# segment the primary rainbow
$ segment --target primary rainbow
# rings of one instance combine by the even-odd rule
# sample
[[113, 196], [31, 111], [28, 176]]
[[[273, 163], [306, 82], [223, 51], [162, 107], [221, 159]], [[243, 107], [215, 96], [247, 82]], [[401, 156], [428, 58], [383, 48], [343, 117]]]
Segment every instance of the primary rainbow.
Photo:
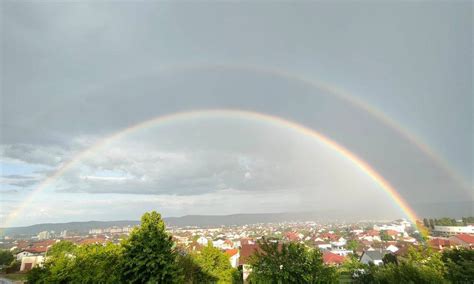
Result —
[[190, 119], [204, 117], [219, 117], [226, 116], [250, 119], [266, 122], [291, 129], [321, 142], [331, 149], [336, 151], [355, 165], [368, 176], [374, 180], [400, 208], [411, 222], [416, 225], [416, 220], [420, 220], [415, 213], [391, 184], [366, 162], [355, 154], [331, 139], [314, 130], [295, 122], [271, 115], [252, 111], [231, 109], [208, 109], [204, 110], [196, 110], [163, 115], [141, 122], [119, 131], [97, 142], [88, 148], [75, 155], [72, 159], [60, 166], [58, 170], [45, 179], [15, 210], [8, 214], [2, 227], [7, 227], [34, 199], [39, 194], [52, 184], [66, 172], [87, 157], [110, 143], [126, 136], [138, 130], [143, 129], [165, 123], [175, 122], [177, 120]]

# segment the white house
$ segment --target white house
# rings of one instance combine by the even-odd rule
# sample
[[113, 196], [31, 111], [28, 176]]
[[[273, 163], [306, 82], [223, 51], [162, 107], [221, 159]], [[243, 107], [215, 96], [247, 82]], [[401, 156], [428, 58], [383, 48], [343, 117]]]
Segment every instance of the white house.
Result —
[[393, 253], [397, 252], [399, 249], [397, 246], [390, 244], [392, 245], [390, 245], [385, 249]]
[[405, 224], [401, 224], [399, 225], [395, 224], [387, 225], [385, 224], [381, 226], [374, 225], [373, 228], [373, 229], [377, 231], [380, 231], [385, 230], [383, 231], [391, 230], [396, 231], [400, 233], [404, 233], [405, 231]]
[[329, 251], [334, 254], [336, 254], [342, 256], [346, 256], [352, 253], [353, 253], [353, 251], [344, 249], [333, 249]]
[[360, 259], [360, 262], [366, 264], [372, 263], [376, 265], [380, 265], [383, 264], [383, 258], [386, 253], [387, 255], [387, 251], [373, 250], [370, 251], [366, 250], [368, 251], [364, 251]]
[[222, 247], [225, 243], [225, 241], [221, 239], [219, 239], [214, 241], [213, 240], [212, 245], [217, 248], [222, 249]]
[[321, 250], [330, 250], [332, 246], [331, 244], [324, 243], [322, 244], [318, 244], [318, 248]]
[[207, 245], [209, 241], [208, 239], [203, 236], [200, 237], [195, 241], [199, 244], [204, 246], [208, 246]]
[[230, 249], [225, 251], [225, 253], [229, 256], [229, 260], [233, 268], [237, 268], [239, 264], [240, 253], [238, 249]]
[[17, 254], [16, 253], [16, 257], [17, 261], [23, 261], [21, 260], [25, 257], [37, 255], [35, 253], [27, 251], [22, 251]]
[[43, 264], [44, 260], [44, 256], [40, 255], [35, 255], [33, 256], [24, 256], [21, 260], [20, 272], [21, 271], [28, 271], [35, 267], [40, 266], [40, 268]]

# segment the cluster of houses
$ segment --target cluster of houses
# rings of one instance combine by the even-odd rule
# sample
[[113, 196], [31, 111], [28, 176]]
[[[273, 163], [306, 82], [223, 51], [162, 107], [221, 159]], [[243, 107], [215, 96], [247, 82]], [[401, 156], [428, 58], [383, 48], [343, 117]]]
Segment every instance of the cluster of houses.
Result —
[[[417, 240], [409, 235], [413, 230], [408, 222], [400, 220], [392, 224], [373, 225], [372, 227], [352, 225], [321, 225], [313, 223], [263, 224], [214, 228], [205, 229], [197, 228], [172, 229], [170, 232], [178, 246], [186, 251], [198, 253], [204, 247], [210, 245], [220, 249], [228, 256], [230, 264], [235, 268], [241, 266], [245, 279], [250, 273], [248, 262], [250, 257], [259, 249], [258, 238], [262, 236], [271, 237], [281, 242], [296, 242], [303, 243], [322, 252], [323, 262], [327, 265], [339, 266], [347, 260], [349, 254], [355, 254], [362, 263], [379, 265], [383, 263], [383, 259], [386, 254], [404, 255], [410, 246], [417, 244]], [[42, 263], [47, 255], [48, 248], [60, 240], [40, 240], [35, 242], [27, 241], [16, 241], [10, 250], [19, 252], [15, 256], [21, 263], [20, 271], [26, 271]], [[448, 237], [431, 237], [427, 243], [436, 250], [458, 247], [463, 247], [474, 249], [474, 234], [455, 234]], [[72, 237], [66, 238], [79, 245], [92, 244], [104, 244], [108, 242], [116, 242], [121, 235], [103, 234], [104, 230], [98, 231], [94, 230], [88, 237]], [[112, 233], [111, 229], [105, 231]]]

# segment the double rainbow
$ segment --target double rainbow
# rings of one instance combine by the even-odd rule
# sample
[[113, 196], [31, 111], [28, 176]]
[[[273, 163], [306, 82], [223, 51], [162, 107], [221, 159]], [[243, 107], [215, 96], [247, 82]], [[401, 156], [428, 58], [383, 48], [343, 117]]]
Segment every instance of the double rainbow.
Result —
[[206, 109], [204, 110], [197, 110], [175, 113], [156, 117], [136, 124], [119, 131], [99, 141], [76, 155], [70, 160], [59, 167], [60, 168], [38, 185], [25, 200], [13, 211], [6, 218], [2, 227], [8, 227], [11, 223], [34, 199], [38, 195], [51, 185], [66, 172], [83, 160], [92, 155], [112, 142], [120, 139], [137, 131], [162, 124], [174, 122], [186, 119], [194, 119], [204, 117], [214, 118], [227, 117], [250, 119], [265, 122], [290, 129], [320, 142], [330, 149], [334, 150], [348, 160], [378, 184], [393, 201], [405, 214], [410, 221], [415, 224], [419, 218], [406, 202], [389, 182], [365, 161], [338, 143], [318, 132], [305, 126], [283, 118], [267, 114], [252, 111], [229, 109]]

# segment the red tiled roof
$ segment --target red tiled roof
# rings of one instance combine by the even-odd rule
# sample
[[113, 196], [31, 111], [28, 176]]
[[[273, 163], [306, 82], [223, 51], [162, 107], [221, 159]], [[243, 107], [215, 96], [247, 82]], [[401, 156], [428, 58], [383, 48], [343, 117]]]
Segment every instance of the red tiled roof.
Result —
[[46, 240], [42, 241], [36, 242], [31, 245], [34, 247], [47, 247], [52, 245], [56, 243], [56, 240]]
[[26, 241], [18, 241], [16, 246], [20, 249], [20, 250], [29, 246], [30, 246], [30, 242]]
[[396, 236], [400, 233], [398, 231], [392, 230], [386, 230], [386, 233], [390, 236]]
[[79, 243], [80, 245], [97, 244], [102, 244], [106, 243], [106, 239], [102, 238], [88, 238], [86, 239], [80, 240]]
[[231, 257], [237, 254], [239, 251], [238, 249], [229, 249], [225, 251], [226, 254], [230, 257]]
[[241, 247], [240, 253], [239, 264], [240, 265], [246, 264], [251, 256], [258, 250], [260, 250], [259, 246], [256, 244], [243, 244]]
[[23, 250], [31, 253], [45, 253], [48, 249], [48, 247], [33, 247]]
[[462, 241], [463, 242], [471, 245], [474, 244], [474, 237], [473, 235], [463, 234], [457, 234], [459, 235], [455, 235], [454, 238], [456, 238]]
[[324, 233], [320, 235], [320, 237], [325, 239], [336, 240], [340, 238], [335, 234], [329, 233], [328, 233]]
[[288, 240], [293, 241], [298, 241], [299, 239], [299, 237], [297, 233], [293, 232], [287, 232], [289, 233], [285, 233], [287, 234], [285, 235]]
[[434, 238], [436, 239], [431, 239], [429, 242], [431, 246], [439, 247], [450, 246], [450, 241], [446, 239]]
[[378, 236], [380, 235], [379, 231], [373, 230], [369, 230], [365, 232], [365, 235], [372, 236]]
[[324, 264], [341, 264], [345, 261], [345, 257], [335, 254], [331, 252], [325, 251], [327, 252], [323, 252], [323, 260]]
[[252, 242], [254, 242], [252, 239], [244, 238], [243, 237], [240, 241], [241, 245], [247, 245]]

